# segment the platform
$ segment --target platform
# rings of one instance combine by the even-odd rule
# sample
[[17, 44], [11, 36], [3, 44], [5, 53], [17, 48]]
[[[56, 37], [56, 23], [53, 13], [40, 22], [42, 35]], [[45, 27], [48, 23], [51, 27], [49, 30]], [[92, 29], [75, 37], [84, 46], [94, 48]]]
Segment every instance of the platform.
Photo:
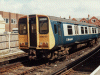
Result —
[[28, 56], [28, 54], [21, 50], [17, 48], [12, 48], [10, 49], [0, 50], [0, 62], [2, 62], [14, 59], [21, 57]]
[[99, 66], [89, 75], [100, 75], [100, 66]]

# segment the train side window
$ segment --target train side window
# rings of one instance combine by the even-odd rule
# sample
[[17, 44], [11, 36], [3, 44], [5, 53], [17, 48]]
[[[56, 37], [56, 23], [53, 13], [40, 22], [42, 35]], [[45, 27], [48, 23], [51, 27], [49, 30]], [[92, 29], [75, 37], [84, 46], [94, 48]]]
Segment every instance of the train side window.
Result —
[[57, 28], [55, 24], [54, 23], [54, 29], [56, 35], [57, 33]]
[[96, 27], [95, 29], [95, 33], [98, 33], [96, 31]]
[[99, 28], [96, 28], [97, 33], [99, 33]]
[[84, 27], [81, 27], [81, 34], [84, 34]]
[[85, 33], [87, 34], [88, 33], [87, 28], [86, 26], [85, 28]]
[[94, 28], [92, 28], [92, 33], [94, 33]]
[[72, 31], [72, 26], [67, 26], [68, 30], [68, 35], [72, 35], [73, 34]]

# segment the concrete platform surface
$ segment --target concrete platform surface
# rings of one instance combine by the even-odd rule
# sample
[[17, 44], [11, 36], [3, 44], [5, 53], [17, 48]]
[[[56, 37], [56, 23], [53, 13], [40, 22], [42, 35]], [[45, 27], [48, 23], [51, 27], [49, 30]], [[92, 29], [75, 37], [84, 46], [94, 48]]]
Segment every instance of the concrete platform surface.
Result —
[[21, 57], [28, 56], [28, 54], [21, 50], [17, 48], [12, 48], [10, 49], [0, 50], [0, 62], [7, 61], [8, 60], [15, 59]]

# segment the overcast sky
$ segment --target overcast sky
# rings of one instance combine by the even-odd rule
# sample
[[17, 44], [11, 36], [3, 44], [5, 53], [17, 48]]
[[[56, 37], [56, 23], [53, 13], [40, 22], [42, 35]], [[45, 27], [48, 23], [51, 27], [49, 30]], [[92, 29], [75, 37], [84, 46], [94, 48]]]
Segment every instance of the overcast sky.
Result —
[[100, 0], [0, 0], [0, 11], [3, 11], [22, 14], [28, 15], [31, 14], [42, 14], [46, 15], [55, 16], [59, 17], [59, 16], [67, 18], [69, 18], [69, 14], [71, 17], [72, 18], [84, 18], [82, 17], [86, 18], [88, 17], [88, 13], [91, 17], [94, 16], [100, 16]]

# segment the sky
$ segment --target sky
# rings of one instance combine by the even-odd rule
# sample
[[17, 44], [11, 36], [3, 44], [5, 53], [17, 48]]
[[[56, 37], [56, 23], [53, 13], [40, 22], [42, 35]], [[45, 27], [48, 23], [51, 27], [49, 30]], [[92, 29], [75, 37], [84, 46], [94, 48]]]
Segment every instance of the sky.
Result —
[[10, 12], [15, 13], [23, 14], [27, 15], [32, 14], [41, 14], [46, 15], [60, 17], [61, 15], [62, 19], [64, 17], [68, 19], [70, 14], [71, 18], [87, 18], [89, 13], [90, 17], [95, 16], [100, 16], [100, 0], [0, 0], [0, 11]]

